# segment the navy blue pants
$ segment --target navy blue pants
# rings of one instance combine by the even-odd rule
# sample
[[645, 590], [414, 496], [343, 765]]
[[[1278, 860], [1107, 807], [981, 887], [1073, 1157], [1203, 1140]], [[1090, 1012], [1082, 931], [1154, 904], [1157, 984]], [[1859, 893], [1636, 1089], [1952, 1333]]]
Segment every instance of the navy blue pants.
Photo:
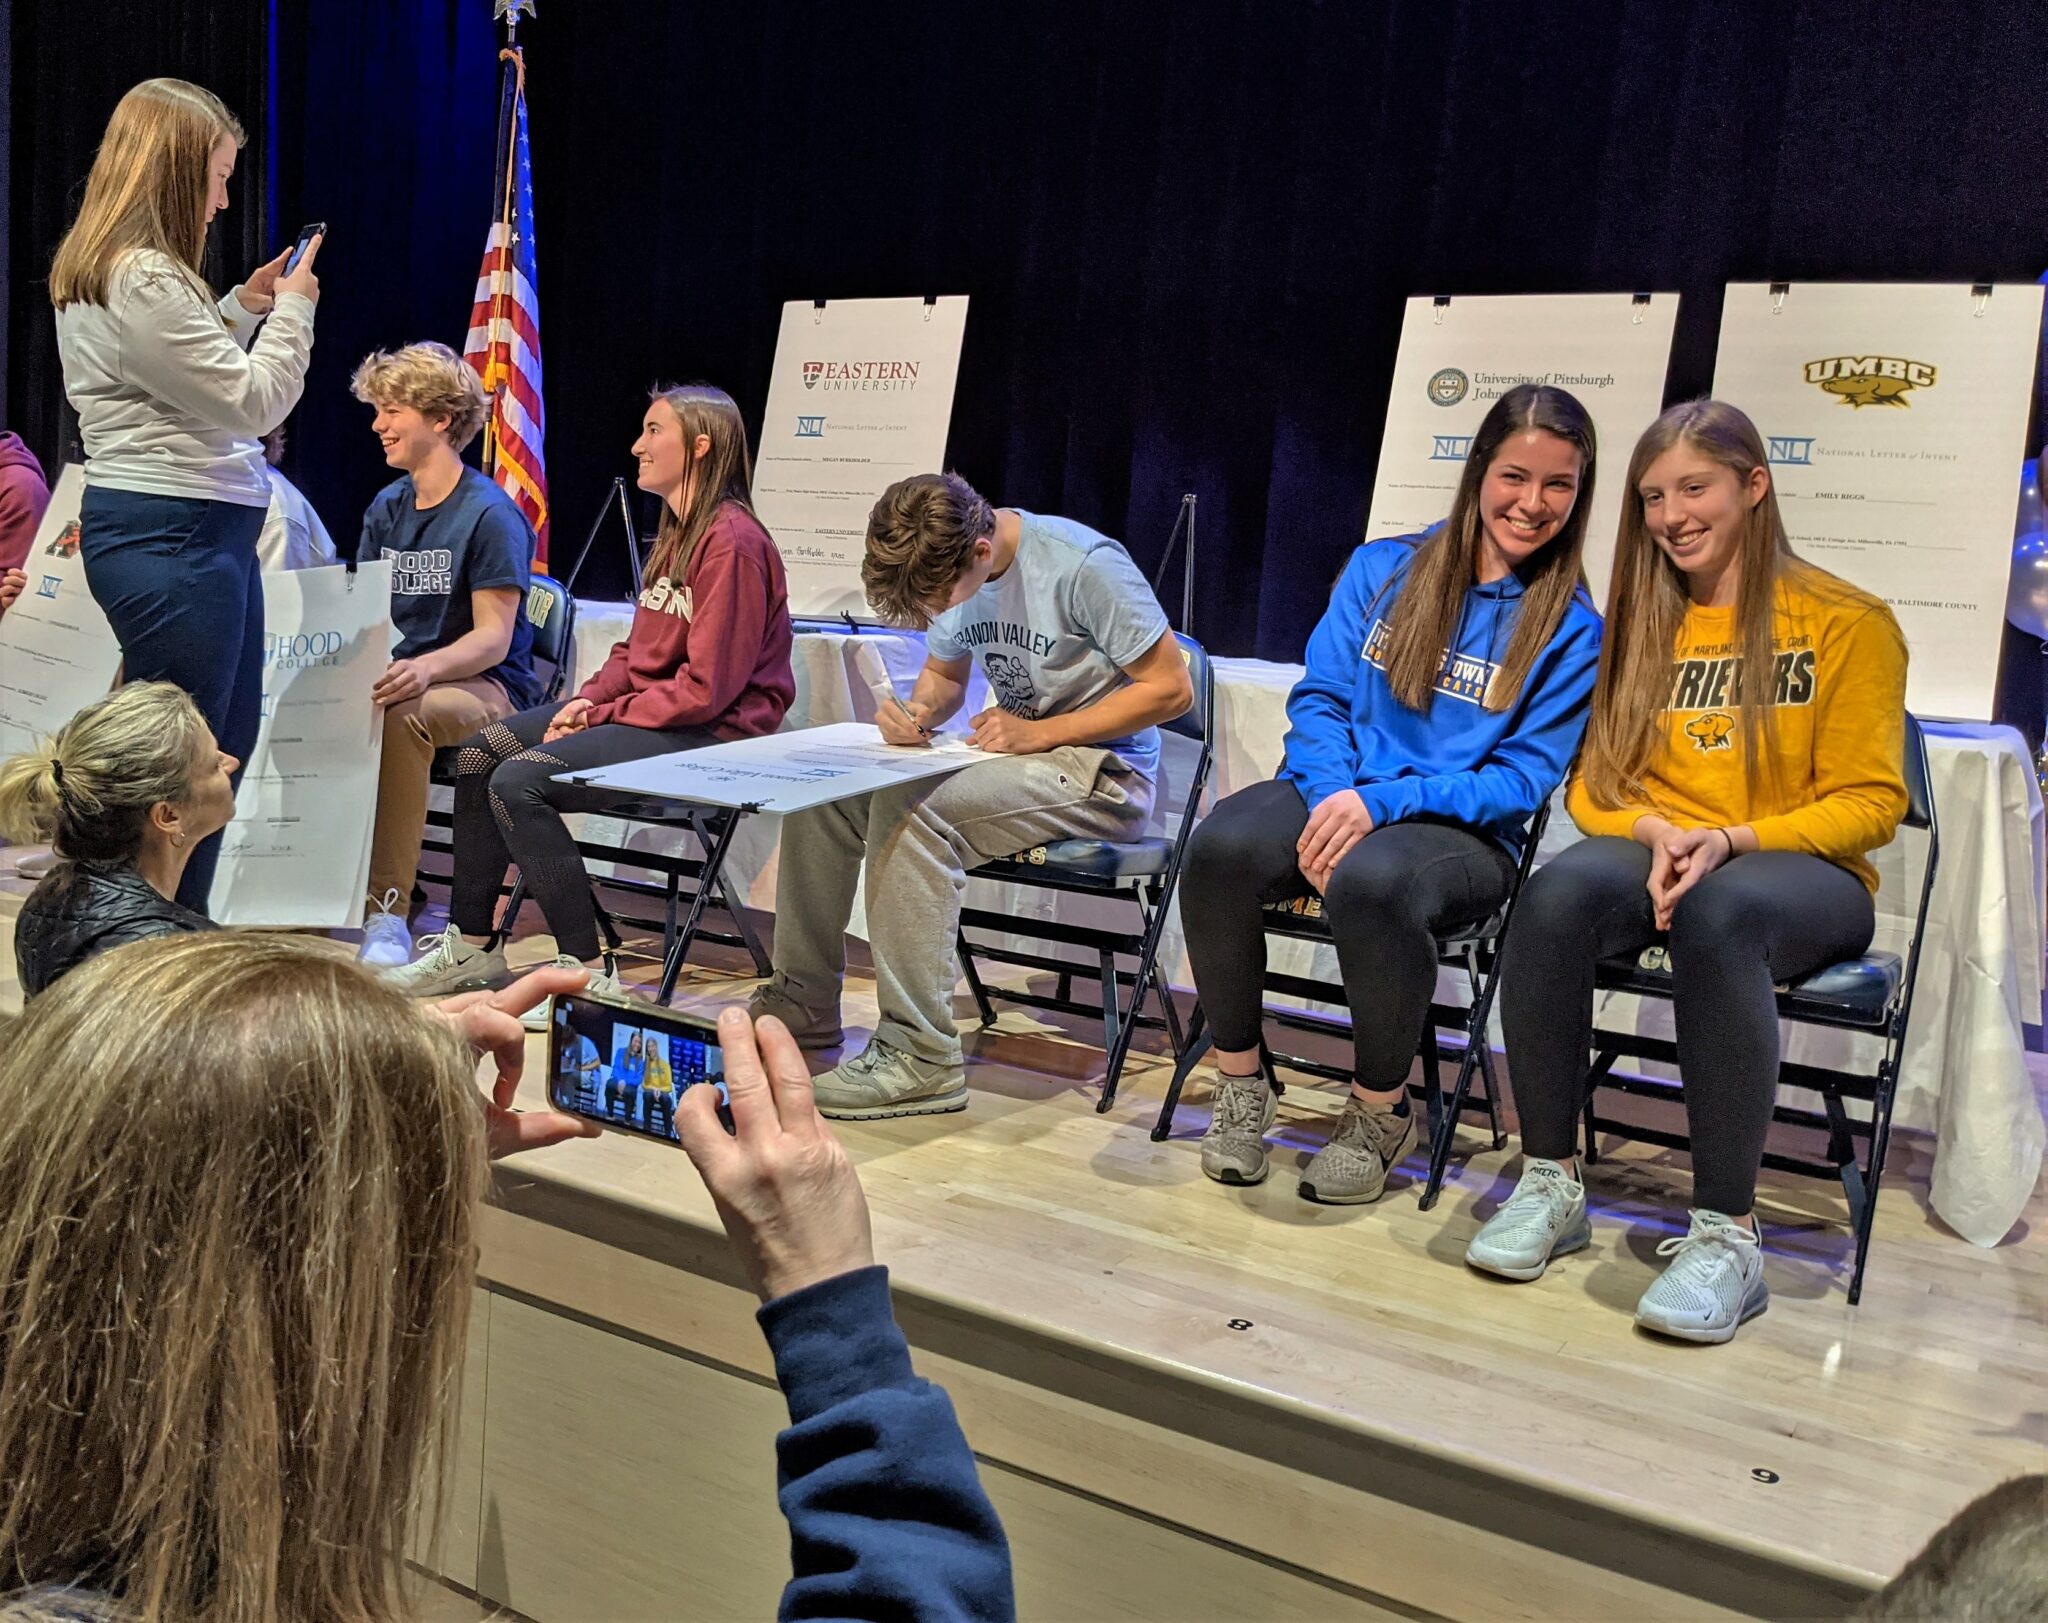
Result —
[[[87, 487], [82, 499], [80, 549], [90, 590], [111, 624], [122, 650], [124, 681], [163, 680], [181, 687], [192, 697], [224, 751], [245, 762], [257, 738], [260, 721], [264, 603], [255, 547], [265, 513], [261, 507]], [[187, 863], [176, 901], [204, 914], [221, 843], [218, 834], [200, 843]]]

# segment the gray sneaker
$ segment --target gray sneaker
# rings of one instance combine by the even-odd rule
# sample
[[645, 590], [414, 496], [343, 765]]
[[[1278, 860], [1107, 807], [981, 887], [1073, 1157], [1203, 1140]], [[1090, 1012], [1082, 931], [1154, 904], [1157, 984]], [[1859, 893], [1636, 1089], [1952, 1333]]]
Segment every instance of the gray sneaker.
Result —
[[1390, 1169], [1401, 1162], [1419, 1140], [1418, 1114], [1412, 1106], [1406, 1115], [1397, 1115], [1388, 1109], [1375, 1109], [1351, 1094], [1331, 1140], [1312, 1159], [1301, 1178], [1299, 1192], [1303, 1199], [1325, 1204], [1366, 1204], [1380, 1199]]
[[53, 871], [58, 861], [54, 851], [44, 851], [20, 857], [14, 864], [14, 870], [17, 876], [26, 879], [39, 881]]
[[1658, 1246], [1658, 1254], [1673, 1259], [1639, 1301], [1634, 1321], [1644, 1329], [1691, 1342], [1719, 1344], [1732, 1339], [1740, 1325], [1766, 1311], [1769, 1299], [1759, 1238], [1744, 1226], [1716, 1212], [1693, 1209], [1687, 1236], [1667, 1239]]
[[1200, 1169], [1211, 1179], [1224, 1184], [1246, 1186], [1261, 1183], [1268, 1173], [1268, 1152], [1263, 1140], [1276, 1118], [1277, 1098], [1263, 1073], [1250, 1077], [1218, 1076], [1211, 1121], [1201, 1140]]
[[[629, 991], [614, 977], [599, 971], [590, 971], [584, 990], [578, 996], [621, 1001], [630, 999]], [[554, 997], [545, 998], [522, 1016], [522, 1024], [527, 1031], [537, 1033], [547, 1032], [552, 1018]], [[558, 955], [550, 967], [584, 969], [582, 961], [566, 955]]]
[[1590, 1244], [1591, 1232], [1583, 1184], [1571, 1178], [1562, 1163], [1532, 1157], [1512, 1194], [1469, 1242], [1465, 1260], [1473, 1267], [1514, 1281], [1531, 1281], [1542, 1275], [1551, 1259], [1577, 1251]]
[[451, 925], [441, 935], [424, 938], [419, 954], [410, 963], [381, 972], [384, 979], [404, 993], [417, 997], [444, 997], [478, 989], [495, 989], [508, 983], [511, 978], [502, 950], [486, 951], [467, 943], [458, 929]]
[[964, 1067], [958, 1062], [945, 1064], [922, 1061], [873, 1039], [862, 1053], [813, 1079], [819, 1112], [831, 1119], [858, 1120], [953, 1112], [967, 1108]]
[[837, 1009], [821, 1011], [800, 1003], [778, 979], [772, 979], [756, 989], [750, 997], [747, 1008], [750, 1020], [756, 1021], [766, 1014], [779, 1019], [796, 1039], [800, 1048], [811, 1050], [837, 1047], [843, 1045], [844, 1033]]

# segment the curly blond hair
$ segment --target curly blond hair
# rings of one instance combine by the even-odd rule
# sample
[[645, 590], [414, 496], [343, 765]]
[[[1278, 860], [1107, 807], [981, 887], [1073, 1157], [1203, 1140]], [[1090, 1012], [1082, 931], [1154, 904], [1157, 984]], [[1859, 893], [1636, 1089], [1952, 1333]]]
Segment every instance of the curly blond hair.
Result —
[[365, 358], [351, 378], [351, 393], [359, 400], [376, 407], [395, 405], [413, 408], [429, 419], [447, 418], [445, 433], [451, 448], [460, 454], [480, 431], [486, 417], [486, 398], [477, 374], [451, 348], [438, 342], [420, 342], [390, 352], [378, 351]]

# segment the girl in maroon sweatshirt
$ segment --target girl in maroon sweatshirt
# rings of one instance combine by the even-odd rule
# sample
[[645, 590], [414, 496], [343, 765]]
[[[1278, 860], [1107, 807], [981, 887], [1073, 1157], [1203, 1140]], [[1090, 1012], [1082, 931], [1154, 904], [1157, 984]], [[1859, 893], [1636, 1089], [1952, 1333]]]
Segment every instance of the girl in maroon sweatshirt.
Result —
[[[454, 817], [454, 877], [450, 927], [409, 965], [388, 973], [417, 996], [438, 995], [501, 982], [507, 975], [502, 953], [479, 946], [493, 931], [498, 890], [508, 862], [517, 862], [555, 937], [560, 957], [601, 970], [598, 928], [589, 882], [562, 814], [603, 809], [614, 796], [554, 781], [556, 775], [775, 731], [793, 699], [792, 634], [783, 564], [773, 541], [750, 509], [751, 467], [744, 426], [734, 401], [714, 387], [695, 385], [660, 391], [650, 400], [636, 445], [640, 487], [662, 497], [663, 516], [629, 634], [604, 665], [565, 705], [534, 708], [490, 726], [458, 748]], [[591, 989], [617, 992], [617, 983], [594, 971]]]

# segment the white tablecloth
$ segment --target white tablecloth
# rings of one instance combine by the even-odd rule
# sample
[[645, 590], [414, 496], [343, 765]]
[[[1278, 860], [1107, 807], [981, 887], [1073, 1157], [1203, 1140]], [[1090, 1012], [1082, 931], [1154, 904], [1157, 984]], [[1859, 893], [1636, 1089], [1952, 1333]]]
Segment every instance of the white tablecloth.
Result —
[[[1897, 1122], [1935, 1135], [1932, 1207], [1958, 1233], [1981, 1246], [1995, 1244], [2011, 1230], [2035, 1187], [2048, 1134], [2024, 1059], [2022, 1023], [2040, 1023], [2043, 997], [2043, 806], [2027, 754], [2016, 734], [2000, 728], [1930, 723], [1927, 743], [1942, 844], [1897, 1102]], [[921, 638], [895, 633], [800, 633], [794, 654], [798, 691], [789, 726], [873, 718], [884, 680], [906, 692], [924, 658]], [[1218, 735], [1210, 801], [1272, 777], [1280, 762], [1286, 698], [1301, 669], [1255, 660], [1214, 660]], [[1130, 911], [1116, 903], [972, 879], [968, 905], [1023, 918], [1129, 925]], [[1902, 951], [1911, 927], [1925, 851], [1924, 837], [1908, 832], [1875, 857], [1881, 878], [1877, 946]], [[772, 910], [778, 818], [751, 818], [735, 838], [728, 869], [739, 894], [752, 905]], [[630, 622], [628, 604], [579, 604], [575, 676], [579, 682], [597, 667]], [[1197, 754], [1193, 742], [1168, 734], [1153, 831], [1172, 833]], [[1787, 1029], [1787, 1057], [1831, 1065], [1875, 1053], [1874, 1039], [1804, 1027]], [[1272, 968], [1336, 980], [1332, 950], [1275, 938], [1270, 944]], [[591, 818], [588, 835], [646, 849], [673, 848], [673, 832]], [[1669, 1005], [1615, 996], [1601, 1011], [1602, 1022], [1630, 1021], [1669, 1034]], [[1191, 981], [1177, 914], [1165, 928], [1161, 959], [1177, 985]], [[1544, 848], [1549, 853], [1578, 838], [1559, 799]], [[857, 902], [853, 933], [866, 933]]]

